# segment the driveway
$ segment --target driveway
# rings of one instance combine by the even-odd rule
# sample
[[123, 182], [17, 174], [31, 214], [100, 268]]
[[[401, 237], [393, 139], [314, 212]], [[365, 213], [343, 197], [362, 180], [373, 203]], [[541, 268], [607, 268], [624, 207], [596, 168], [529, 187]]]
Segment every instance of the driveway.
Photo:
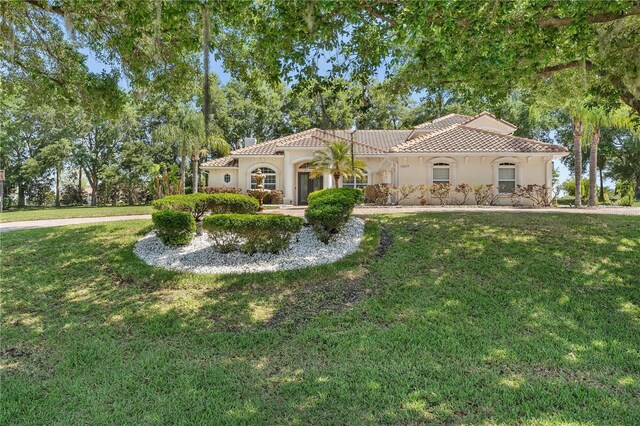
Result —
[[[505, 207], [493, 206], [489, 207], [467, 206], [373, 206], [354, 208], [354, 214], [359, 216], [379, 214], [398, 214], [432, 212], [501, 212], [524, 213], [538, 213], [542, 214], [549, 213], [590, 214], [631, 215], [640, 216], [640, 207], [613, 207], [583, 208], [579, 209], [563, 207], [538, 209]], [[5, 232], [28, 229], [84, 224], [98, 223], [140, 219], [151, 219], [151, 215], [128, 215], [121, 216], [55, 219], [0, 223], [0, 232]], [[305, 206], [292, 206], [265, 210], [265, 213], [275, 213], [303, 217]]]

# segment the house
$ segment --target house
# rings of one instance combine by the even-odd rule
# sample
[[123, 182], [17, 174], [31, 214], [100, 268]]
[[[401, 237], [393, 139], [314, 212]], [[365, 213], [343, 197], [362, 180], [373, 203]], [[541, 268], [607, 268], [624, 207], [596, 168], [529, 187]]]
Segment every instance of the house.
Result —
[[[460, 183], [477, 184], [493, 184], [496, 195], [504, 194], [499, 203], [504, 204], [512, 203], [510, 195], [516, 185], [536, 184], [552, 186], [552, 162], [569, 154], [565, 147], [525, 138], [512, 136], [517, 127], [486, 112], [473, 117], [457, 114], [450, 114], [419, 125], [410, 130], [323, 130], [315, 128], [269, 141], [255, 144], [255, 139], [245, 139], [245, 147], [231, 152], [229, 156], [206, 162], [200, 167], [208, 173], [208, 185], [238, 186], [244, 191], [256, 186], [252, 175], [260, 170], [265, 177], [264, 188], [283, 190], [285, 204], [305, 205], [308, 194], [316, 190], [333, 186], [333, 178], [328, 175], [311, 179], [311, 162], [315, 151], [326, 149], [326, 144], [339, 140], [353, 141], [354, 156], [366, 164], [366, 178], [354, 184], [358, 187], [385, 182], [393, 185], [448, 183], [454, 186]], [[355, 182], [343, 179], [340, 185], [352, 187]], [[406, 201], [416, 203], [416, 199]]]

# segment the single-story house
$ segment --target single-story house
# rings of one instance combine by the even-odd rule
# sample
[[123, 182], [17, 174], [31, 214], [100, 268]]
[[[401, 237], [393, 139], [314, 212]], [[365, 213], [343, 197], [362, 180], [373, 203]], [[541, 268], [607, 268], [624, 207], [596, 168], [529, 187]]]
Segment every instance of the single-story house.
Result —
[[[231, 152], [228, 156], [203, 163], [201, 167], [208, 175], [208, 185], [224, 185], [240, 187], [245, 192], [255, 186], [254, 175], [259, 169], [265, 177], [264, 188], [282, 190], [285, 204], [305, 205], [310, 192], [335, 185], [331, 175], [311, 179], [310, 172], [314, 151], [326, 150], [327, 144], [339, 140], [353, 142], [354, 155], [366, 165], [366, 178], [355, 183], [358, 188], [369, 184], [388, 183], [392, 185], [448, 183], [454, 186], [463, 182], [471, 185], [492, 184], [496, 194], [505, 194], [502, 204], [511, 203], [510, 195], [516, 185], [545, 184], [550, 188], [552, 184], [552, 162], [569, 154], [565, 147], [512, 135], [517, 127], [486, 112], [473, 116], [450, 114], [419, 125], [409, 130], [323, 130], [315, 128], [261, 143], [255, 143], [255, 139], [245, 139], [245, 147]], [[354, 181], [342, 180], [340, 185], [352, 187]], [[416, 203], [416, 199], [406, 201]]]

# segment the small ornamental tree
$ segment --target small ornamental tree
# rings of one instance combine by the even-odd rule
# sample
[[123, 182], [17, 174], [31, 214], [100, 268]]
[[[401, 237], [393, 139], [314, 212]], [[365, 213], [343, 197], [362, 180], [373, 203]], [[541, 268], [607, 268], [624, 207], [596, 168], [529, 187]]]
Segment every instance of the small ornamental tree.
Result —
[[473, 191], [473, 189], [470, 184], [465, 183], [461, 183], [456, 186], [454, 190], [457, 194], [462, 194], [463, 198], [462, 199], [459, 203], [462, 205], [465, 205], [469, 196]]
[[447, 200], [451, 197], [452, 193], [452, 188], [450, 184], [446, 183], [445, 184], [435, 183], [430, 188], [431, 195], [439, 200], [441, 205], [445, 205]]

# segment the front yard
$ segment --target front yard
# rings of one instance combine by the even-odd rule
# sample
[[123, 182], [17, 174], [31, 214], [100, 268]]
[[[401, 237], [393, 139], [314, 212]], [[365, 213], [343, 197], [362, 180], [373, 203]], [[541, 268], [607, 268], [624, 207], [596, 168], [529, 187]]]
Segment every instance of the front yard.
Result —
[[299, 271], [228, 276], [180, 274], [146, 266], [132, 252], [133, 243], [151, 229], [145, 220], [2, 233], [2, 257], [1, 424], [146, 423], [356, 424], [360, 423], [547, 424], [640, 424], [640, 217], [596, 215], [462, 212], [370, 217], [360, 251], [337, 263]]
[[75, 207], [45, 208], [25, 208], [3, 211], [0, 217], [0, 222], [28, 221], [35, 220], [56, 219], [90, 217], [114, 216], [129, 215], [151, 214], [152, 206], [126, 206], [104, 207], [89, 207], [91, 206]]

